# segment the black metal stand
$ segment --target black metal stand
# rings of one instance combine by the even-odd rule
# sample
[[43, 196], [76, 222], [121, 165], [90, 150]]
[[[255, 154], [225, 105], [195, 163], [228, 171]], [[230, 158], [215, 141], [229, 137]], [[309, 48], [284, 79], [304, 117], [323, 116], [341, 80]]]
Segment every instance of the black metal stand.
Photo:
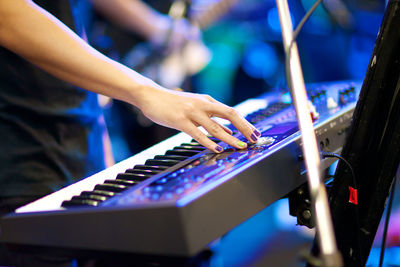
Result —
[[342, 156], [349, 161], [355, 172], [358, 191], [358, 204], [350, 201], [350, 191], [349, 187], [353, 185], [351, 174], [345, 164], [339, 162], [330, 196], [331, 209], [338, 246], [343, 256], [345, 266], [365, 266], [369, 253], [400, 161], [400, 33], [399, 29], [400, 21], [400, 0], [390, 0], [387, 7], [363, 85], [353, 118], [353, 122], [342, 152]]

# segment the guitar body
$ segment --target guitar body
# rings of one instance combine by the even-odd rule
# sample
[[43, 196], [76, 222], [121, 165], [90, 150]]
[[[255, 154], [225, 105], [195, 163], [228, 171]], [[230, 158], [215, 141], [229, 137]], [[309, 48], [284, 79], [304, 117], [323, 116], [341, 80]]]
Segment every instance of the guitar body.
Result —
[[174, 88], [181, 87], [186, 78], [199, 72], [208, 64], [211, 59], [211, 51], [200, 41], [190, 41], [185, 43], [183, 47], [175, 50], [165, 55], [165, 52], [161, 51], [146, 43], [141, 43], [137, 45], [123, 58], [122, 62], [126, 65], [139, 72], [149, 78], [168, 88]]
[[[204, 44], [201, 39], [186, 41], [182, 46], [176, 47], [171, 51], [162, 47], [155, 47], [150, 44], [140, 44], [134, 47], [126, 56], [123, 60], [123, 63], [128, 66], [162, 85], [168, 88], [180, 88], [186, 79], [202, 70], [210, 61], [212, 56], [211, 52]], [[190, 20], [193, 25], [197, 25], [199, 29], [203, 29], [211, 24], [228, 11], [238, 0], [221, 0], [210, 4], [206, 4], [206, 7], [196, 7], [200, 12], [193, 14]], [[177, 21], [183, 17], [173, 17]], [[181, 4], [184, 2], [176, 1], [175, 4]], [[174, 9], [172, 5], [170, 11]], [[168, 43], [163, 47], [168, 47]]]

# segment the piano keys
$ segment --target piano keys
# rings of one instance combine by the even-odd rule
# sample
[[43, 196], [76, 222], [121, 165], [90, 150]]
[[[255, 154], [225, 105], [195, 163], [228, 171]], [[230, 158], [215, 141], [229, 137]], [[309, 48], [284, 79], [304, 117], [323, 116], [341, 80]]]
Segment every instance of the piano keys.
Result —
[[[191, 137], [184, 133], [180, 133], [163, 141], [145, 150], [138, 154], [118, 163], [113, 166], [87, 178], [71, 185], [56, 192], [18, 209], [16, 213], [35, 212], [41, 212], [55, 210], [62, 210], [62, 203], [67, 200], [79, 195], [83, 192], [88, 191], [92, 191], [96, 185], [102, 184], [106, 179], [116, 179], [117, 176], [134, 167], [148, 169], [150, 166], [143, 166], [148, 159], [164, 154], [171, 149], [182, 144], [189, 143], [193, 140]], [[260, 99], [250, 99], [236, 106], [236, 108], [241, 114], [245, 116], [257, 110], [263, 109], [267, 106], [268, 102], [267, 98], [258, 98]], [[219, 122], [226, 124], [226, 121], [220, 120]], [[160, 169], [163, 167], [153, 167]], [[275, 100], [274, 98], [268, 99]]]

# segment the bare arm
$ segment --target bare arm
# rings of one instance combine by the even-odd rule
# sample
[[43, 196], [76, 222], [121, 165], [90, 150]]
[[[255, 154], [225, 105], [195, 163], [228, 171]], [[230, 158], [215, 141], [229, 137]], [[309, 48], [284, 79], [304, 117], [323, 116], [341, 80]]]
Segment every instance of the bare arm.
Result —
[[141, 91], [139, 87], [152, 84], [150, 81], [120, 64], [109, 59], [91, 47], [57, 19], [30, 1], [22, 0], [1, 0], [0, 5], [0, 44], [18, 54], [57, 77], [86, 89], [120, 99], [132, 99], [131, 93], [139, 97]]
[[0, 0], [0, 45], [18, 54], [52, 74], [61, 79], [88, 90], [122, 100], [140, 108], [146, 116], [159, 124], [177, 129], [185, 132], [210, 149], [217, 152], [217, 146], [196, 128], [201, 125], [211, 134], [223, 141], [237, 148], [243, 148], [236, 138], [229, 134], [229, 130], [225, 129], [209, 118], [216, 116], [228, 119], [250, 140], [255, 129], [232, 109], [218, 102], [207, 96], [167, 90], [130, 69], [106, 57], [88, 45], [63, 24], [54, 17], [29, 0]]
[[[186, 40], [201, 40], [201, 34], [198, 28], [192, 25], [186, 19], [179, 19], [175, 21], [167, 15], [159, 13], [141, 0], [91, 0], [96, 9], [111, 21], [128, 30], [139, 34], [146, 39], [157, 45], [165, 45], [164, 43], [168, 35], [168, 45], [169, 49], [176, 49], [181, 47]], [[168, 32], [172, 29], [172, 33]]]
[[164, 35], [171, 23], [170, 19], [165, 15], [159, 13], [155, 10], [151, 8], [143, 2], [139, 0], [91, 0], [96, 9], [98, 10], [112, 21], [122, 27], [126, 29], [140, 34], [147, 39], [151, 39], [158, 35]]

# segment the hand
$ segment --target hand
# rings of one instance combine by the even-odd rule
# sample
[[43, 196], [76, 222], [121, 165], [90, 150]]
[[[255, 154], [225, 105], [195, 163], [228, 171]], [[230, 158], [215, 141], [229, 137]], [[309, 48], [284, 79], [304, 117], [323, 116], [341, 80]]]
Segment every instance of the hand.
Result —
[[145, 96], [140, 102], [138, 106], [148, 118], [161, 125], [177, 129], [188, 134], [201, 144], [211, 150], [217, 153], [222, 152], [222, 148], [212, 141], [197, 127], [202, 126], [209, 134], [230, 145], [235, 148], [242, 149], [246, 148], [247, 144], [232, 136], [232, 131], [212, 119], [212, 117], [219, 117], [231, 121], [234, 126], [252, 143], [256, 142], [260, 134], [255, 128], [240, 115], [236, 110], [221, 103], [209, 96], [176, 91], [167, 90], [162, 88], [149, 87]]

